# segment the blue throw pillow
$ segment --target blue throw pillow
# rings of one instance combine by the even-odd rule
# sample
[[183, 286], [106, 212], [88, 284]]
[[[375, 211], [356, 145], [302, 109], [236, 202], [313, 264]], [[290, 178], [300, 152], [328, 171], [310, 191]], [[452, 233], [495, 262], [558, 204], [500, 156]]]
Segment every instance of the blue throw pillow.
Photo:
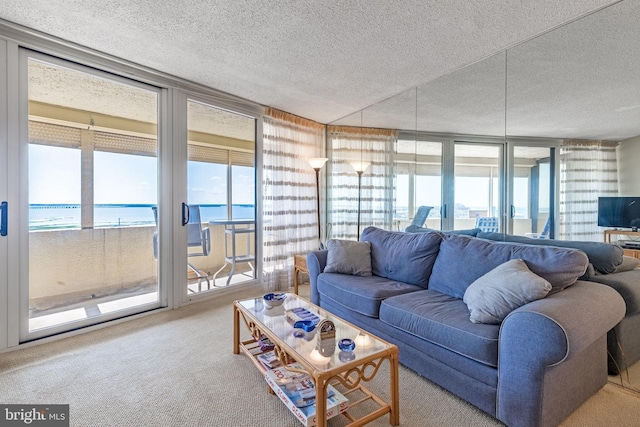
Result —
[[437, 232], [429, 233], [412, 233], [388, 231], [373, 227], [368, 227], [362, 232], [361, 240], [371, 242], [371, 253], [372, 271], [374, 275], [409, 284], [427, 288], [433, 265], [438, 254], [440, 244], [443, 235]]
[[528, 303], [545, 297], [551, 290], [551, 283], [531, 272], [524, 261], [520, 259], [512, 259], [500, 265], [474, 281], [465, 291], [463, 299], [470, 312], [470, 319], [472, 323], [500, 324], [508, 314], [515, 309]]

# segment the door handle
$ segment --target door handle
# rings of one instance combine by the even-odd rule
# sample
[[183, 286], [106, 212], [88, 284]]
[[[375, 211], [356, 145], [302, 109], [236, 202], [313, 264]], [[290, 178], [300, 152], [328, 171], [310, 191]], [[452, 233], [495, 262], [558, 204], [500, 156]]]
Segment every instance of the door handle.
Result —
[[443, 204], [441, 210], [441, 214], [442, 218], [446, 218], [447, 216], [447, 205], [445, 204]]
[[186, 226], [188, 224], [189, 220], [189, 208], [187, 204], [183, 202], [182, 205], [182, 226]]
[[516, 206], [512, 205], [510, 207], [510, 212], [511, 218], [514, 218], [515, 216], [515, 207]]
[[0, 205], [0, 236], [7, 236], [8, 220], [8, 203], [4, 200]]

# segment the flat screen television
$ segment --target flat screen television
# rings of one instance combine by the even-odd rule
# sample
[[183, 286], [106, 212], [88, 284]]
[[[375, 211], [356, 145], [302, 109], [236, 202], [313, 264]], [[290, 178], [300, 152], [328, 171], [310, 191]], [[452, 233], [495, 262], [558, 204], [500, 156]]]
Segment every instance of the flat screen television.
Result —
[[640, 226], [640, 197], [599, 197], [598, 202], [598, 226], [606, 227], [627, 228], [637, 231]]

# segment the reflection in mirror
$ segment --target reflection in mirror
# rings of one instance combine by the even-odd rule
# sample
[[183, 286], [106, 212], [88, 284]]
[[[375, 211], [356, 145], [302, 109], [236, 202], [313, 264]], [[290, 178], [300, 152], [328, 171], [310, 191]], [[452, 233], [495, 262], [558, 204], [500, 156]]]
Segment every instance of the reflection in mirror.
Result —
[[[556, 238], [567, 240], [589, 240], [602, 242], [605, 229], [597, 226], [597, 202], [599, 196], [640, 196], [637, 184], [640, 180], [640, 105], [640, 62], [637, 23], [640, 16], [640, 2], [622, 1], [598, 12], [508, 50], [507, 127], [507, 136], [533, 140], [551, 138], [559, 142], [558, 156], [558, 201], [556, 227]], [[640, 270], [594, 275], [588, 279], [609, 285], [620, 291], [627, 304], [627, 315], [608, 335], [609, 367], [611, 382], [640, 392], [640, 310], [634, 306], [640, 291]], [[626, 249], [624, 254], [640, 258], [640, 251]], [[536, 224], [539, 230], [544, 214], [541, 206]], [[635, 240], [638, 236], [621, 234], [620, 239]]]
[[[433, 206], [425, 227], [436, 228], [430, 215], [437, 214], [443, 231], [468, 226], [473, 210], [499, 218], [502, 230], [513, 234], [542, 237], [570, 240], [602, 241], [604, 229], [597, 227], [597, 198], [603, 195], [639, 196], [640, 167], [640, 54], [637, 24], [640, 17], [640, 2], [623, 1], [489, 58], [427, 83], [362, 111], [338, 121], [332, 125], [391, 129], [394, 133], [388, 141], [396, 141], [393, 153], [395, 192], [388, 212], [393, 212], [392, 228], [402, 229], [415, 215], [419, 206]], [[615, 348], [617, 368], [623, 375], [610, 378], [640, 392], [640, 310], [629, 313], [609, 337], [609, 352]], [[475, 176], [483, 181], [485, 195], [481, 206], [463, 196], [474, 187], [467, 181]], [[340, 200], [346, 210], [353, 210], [354, 184]], [[589, 280], [604, 282], [622, 277], [616, 274], [593, 275]], [[632, 293], [639, 288], [637, 275], [630, 281], [621, 284]], [[503, 168], [503, 158], [509, 160], [509, 183]], [[625, 249], [625, 254], [640, 258], [640, 251]], [[484, 165], [488, 175], [477, 176]], [[624, 236], [620, 238], [639, 240], [639, 236]], [[347, 176], [335, 175], [336, 183]], [[624, 274], [640, 274], [637, 269]], [[413, 99], [416, 108], [409, 108]]]
[[543, 146], [515, 145], [513, 149], [513, 175], [511, 179], [512, 197], [510, 212], [512, 225], [509, 234], [524, 236], [539, 239], [553, 239], [553, 230], [554, 183], [552, 172], [553, 157], [551, 152], [556, 148]]
[[[394, 215], [395, 210], [394, 191], [394, 153], [399, 131], [410, 122], [415, 124], [415, 88], [403, 93], [335, 122], [327, 128], [327, 152], [329, 159], [328, 178], [328, 220], [331, 226], [331, 238], [358, 238], [361, 230], [368, 226], [374, 226], [385, 229], [397, 229], [398, 222]], [[360, 176], [354, 167], [357, 162], [367, 164]]]
[[459, 230], [477, 228], [484, 232], [500, 232], [499, 198], [500, 192], [500, 177], [502, 161], [502, 146], [497, 144], [455, 143], [455, 194], [454, 229]]
[[465, 136], [465, 141], [474, 142], [491, 138], [500, 143], [504, 142], [505, 125], [505, 53], [500, 53], [427, 83], [418, 88], [418, 114], [417, 127], [419, 131], [457, 137]]
[[[330, 177], [329, 187], [334, 194], [335, 206], [330, 205], [336, 214], [332, 222], [335, 238], [338, 214], [349, 210], [355, 195], [342, 195], [334, 188], [347, 178], [348, 168], [338, 172], [340, 165], [348, 162], [344, 148], [339, 148], [339, 127], [367, 128], [369, 133], [376, 133], [371, 129], [391, 129], [396, 132], [392, 137], [394, 144], [385, 148], [392, 151], [385, 154], [394, 159], [392, 172], [380, 169], [363, 173], [363, 192], [370, 188], [373, 192], [382, 181], [375, 185], [365, 180], [392, 173], [393, 179], [386, 195], [370, 206], [362, 205], [362, 227], [373, 225], [374, 219], [368, 221], [369, 210], [374, 217], [379, 209], [391, 209], [393, 216], [387, 226], [392, 229], [418, 232], [433, 229], [449, 230], [454, 228], [454, 212], [468, 215], [458, 221], [475, 223], [475, 216], [468, 216], [483, 209], [497, 218], [504, 211], [501, 193], [501, 184], [505, 121], [504, 101], [505, 97], [505, 57], [504, 52], [416, 88], [409, 90], [335, 122], [328, 129], [328, 146], [335, 172]], [[476, 155], [464, 157], [465, 163], [472, 160], [472, 164], [457, 163], [460, 180], [455, 180], [453, 149], [456, 140], [471, 146], [481, 143], [497, 144], [487, 156]], [[475, 206], [471, 195], [480, 184], [491, 198]], [[350, 156], [354, 156], [365, 139], [361, 136], [352, 141]], [[470, 204], [454, 208], [456, 193]], [[363, 154], [374, 166], [379, 164], [370, 159], [371, 153]], [[425, 220], [418, 214], [421, 206], [420, 213], [428, 212]], [[479, 171], [486, 172], [482, 177], [476, 176]], [[490, 162], [494, 167], [485, 167]]]
[[[637, 40], [637, 18], [640, 14], [638, 3], [626, 1], [508, 50], [507, 136], [512, 137], [553, 138], [564, 142], [560, 152], [560, 202], [556, 237], [561, 239], [602, 241], [602, 230], [597, 225], [597, 196], [618, 195], [618, 182], [628, 182], [628, 178], [618, 175], [616, 149], [620, 155], [632, 149], [626, 140], [640, 135], [640, 81], [638, 77]], [[629, 157], [621, 156], [621, 167], [628, 161]], [[592, 182], [585, 189], [584, 182]]]
[[640, 6], [637, 2], [625, 1], [510, 49], [508, 55], [507, 136], [617, 141], [640, 135], [640, 77], [637, 71], [640, 65], [638, 54], [637, 20], [640, 15]]
[[370, 128], [347, 126], [327, 126], [327, 153], [329, 158], [327, 174], [328, 183], [327, 188], [328, 207], [327, 211], [329, 238], [352, 239], [358, 240], [361, 232], [366, 226], [373, 226], [385, 229], [391, 229], [392, 225], [393, 199], [393, 147], [397, 138], [397, 131], [392, 129]]
[[503, 200], [501, 194], [503, 170], [503, 155], [505, 123], [505, 54], [501, 53], [418, 87], [417, 124], [419, 139], [442, 142], [440, 170], [433, 170], [429, 177], [433, 180], [437, 171], [441, 192], [440, 208], [434, 212], [441, 217], [441, 230], [474, 228], [479, 218], [484, 218], [481, 223], [492, 223], [499, 227], [502, 222]]
[[441, 176], [442, 164], [442, 143], [434, 138], [427, 138], [423, 135], [418, 134], [418, 139], [415, 139], [415, 133], [407, 133], [403, 132], [399, 136], [396, 148], [396, 161], [395, 165], [396, 183], [395, 212], [396, 225], [398, 230], [411, 232], [426, 231], [425, 229], [441, 230], [442, 180]]

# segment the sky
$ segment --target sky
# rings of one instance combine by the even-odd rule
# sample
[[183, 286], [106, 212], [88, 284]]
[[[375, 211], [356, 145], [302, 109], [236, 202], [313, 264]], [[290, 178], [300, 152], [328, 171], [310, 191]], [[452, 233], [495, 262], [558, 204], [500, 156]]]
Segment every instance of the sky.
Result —
[[[96, 151], [94, 155], [94, 204], [157, 204], [157, 158]], [[31, 204], [80, 204], [80, 150], [33, 144], [29, 144], [29, 199]], [[225, 165], [212, 163], [188, 161], [188, 204], [226, 204], [227, 173]], [[456, 177], [456, 202], [471, 208], [487, 208], [489, 195], [489, 178]], [[255, 195], [254, 172], [252, 167], [234, 166], [231, 171], [234, 185], [233, 204], [253, 204]], [[416, 180], [416, 205], [441, 206], [440, 176], [418, 176]], [[527, 180], [517, 178], [515, 182], [514, 201], [515, 206], [526, 210], [529, 190]], [[408, 175], [400, 175], [396, 181], [397, 195], [396, 203], [398, 207], [408, 206]], [[541, 181], [541, 188], [547, 190], [541, 194], [543, 201], [548, 199], [548, 181]]]
[[[94, 204], [157, 204], [157, 158], [96, 151], [94, 155]], [[81, 204], [81, 166], [80, 150], [33, 144], [29, 144], [29, 204]], [[188, 203], [199, 204], [226, 204], [226, 193], [227, 177], [225, 165], [209, 163], [188, 161]], [[234, 187], [233, 204], [254, 204], [254, 172], [252, 167], [232, 166], [232, 178]]]

